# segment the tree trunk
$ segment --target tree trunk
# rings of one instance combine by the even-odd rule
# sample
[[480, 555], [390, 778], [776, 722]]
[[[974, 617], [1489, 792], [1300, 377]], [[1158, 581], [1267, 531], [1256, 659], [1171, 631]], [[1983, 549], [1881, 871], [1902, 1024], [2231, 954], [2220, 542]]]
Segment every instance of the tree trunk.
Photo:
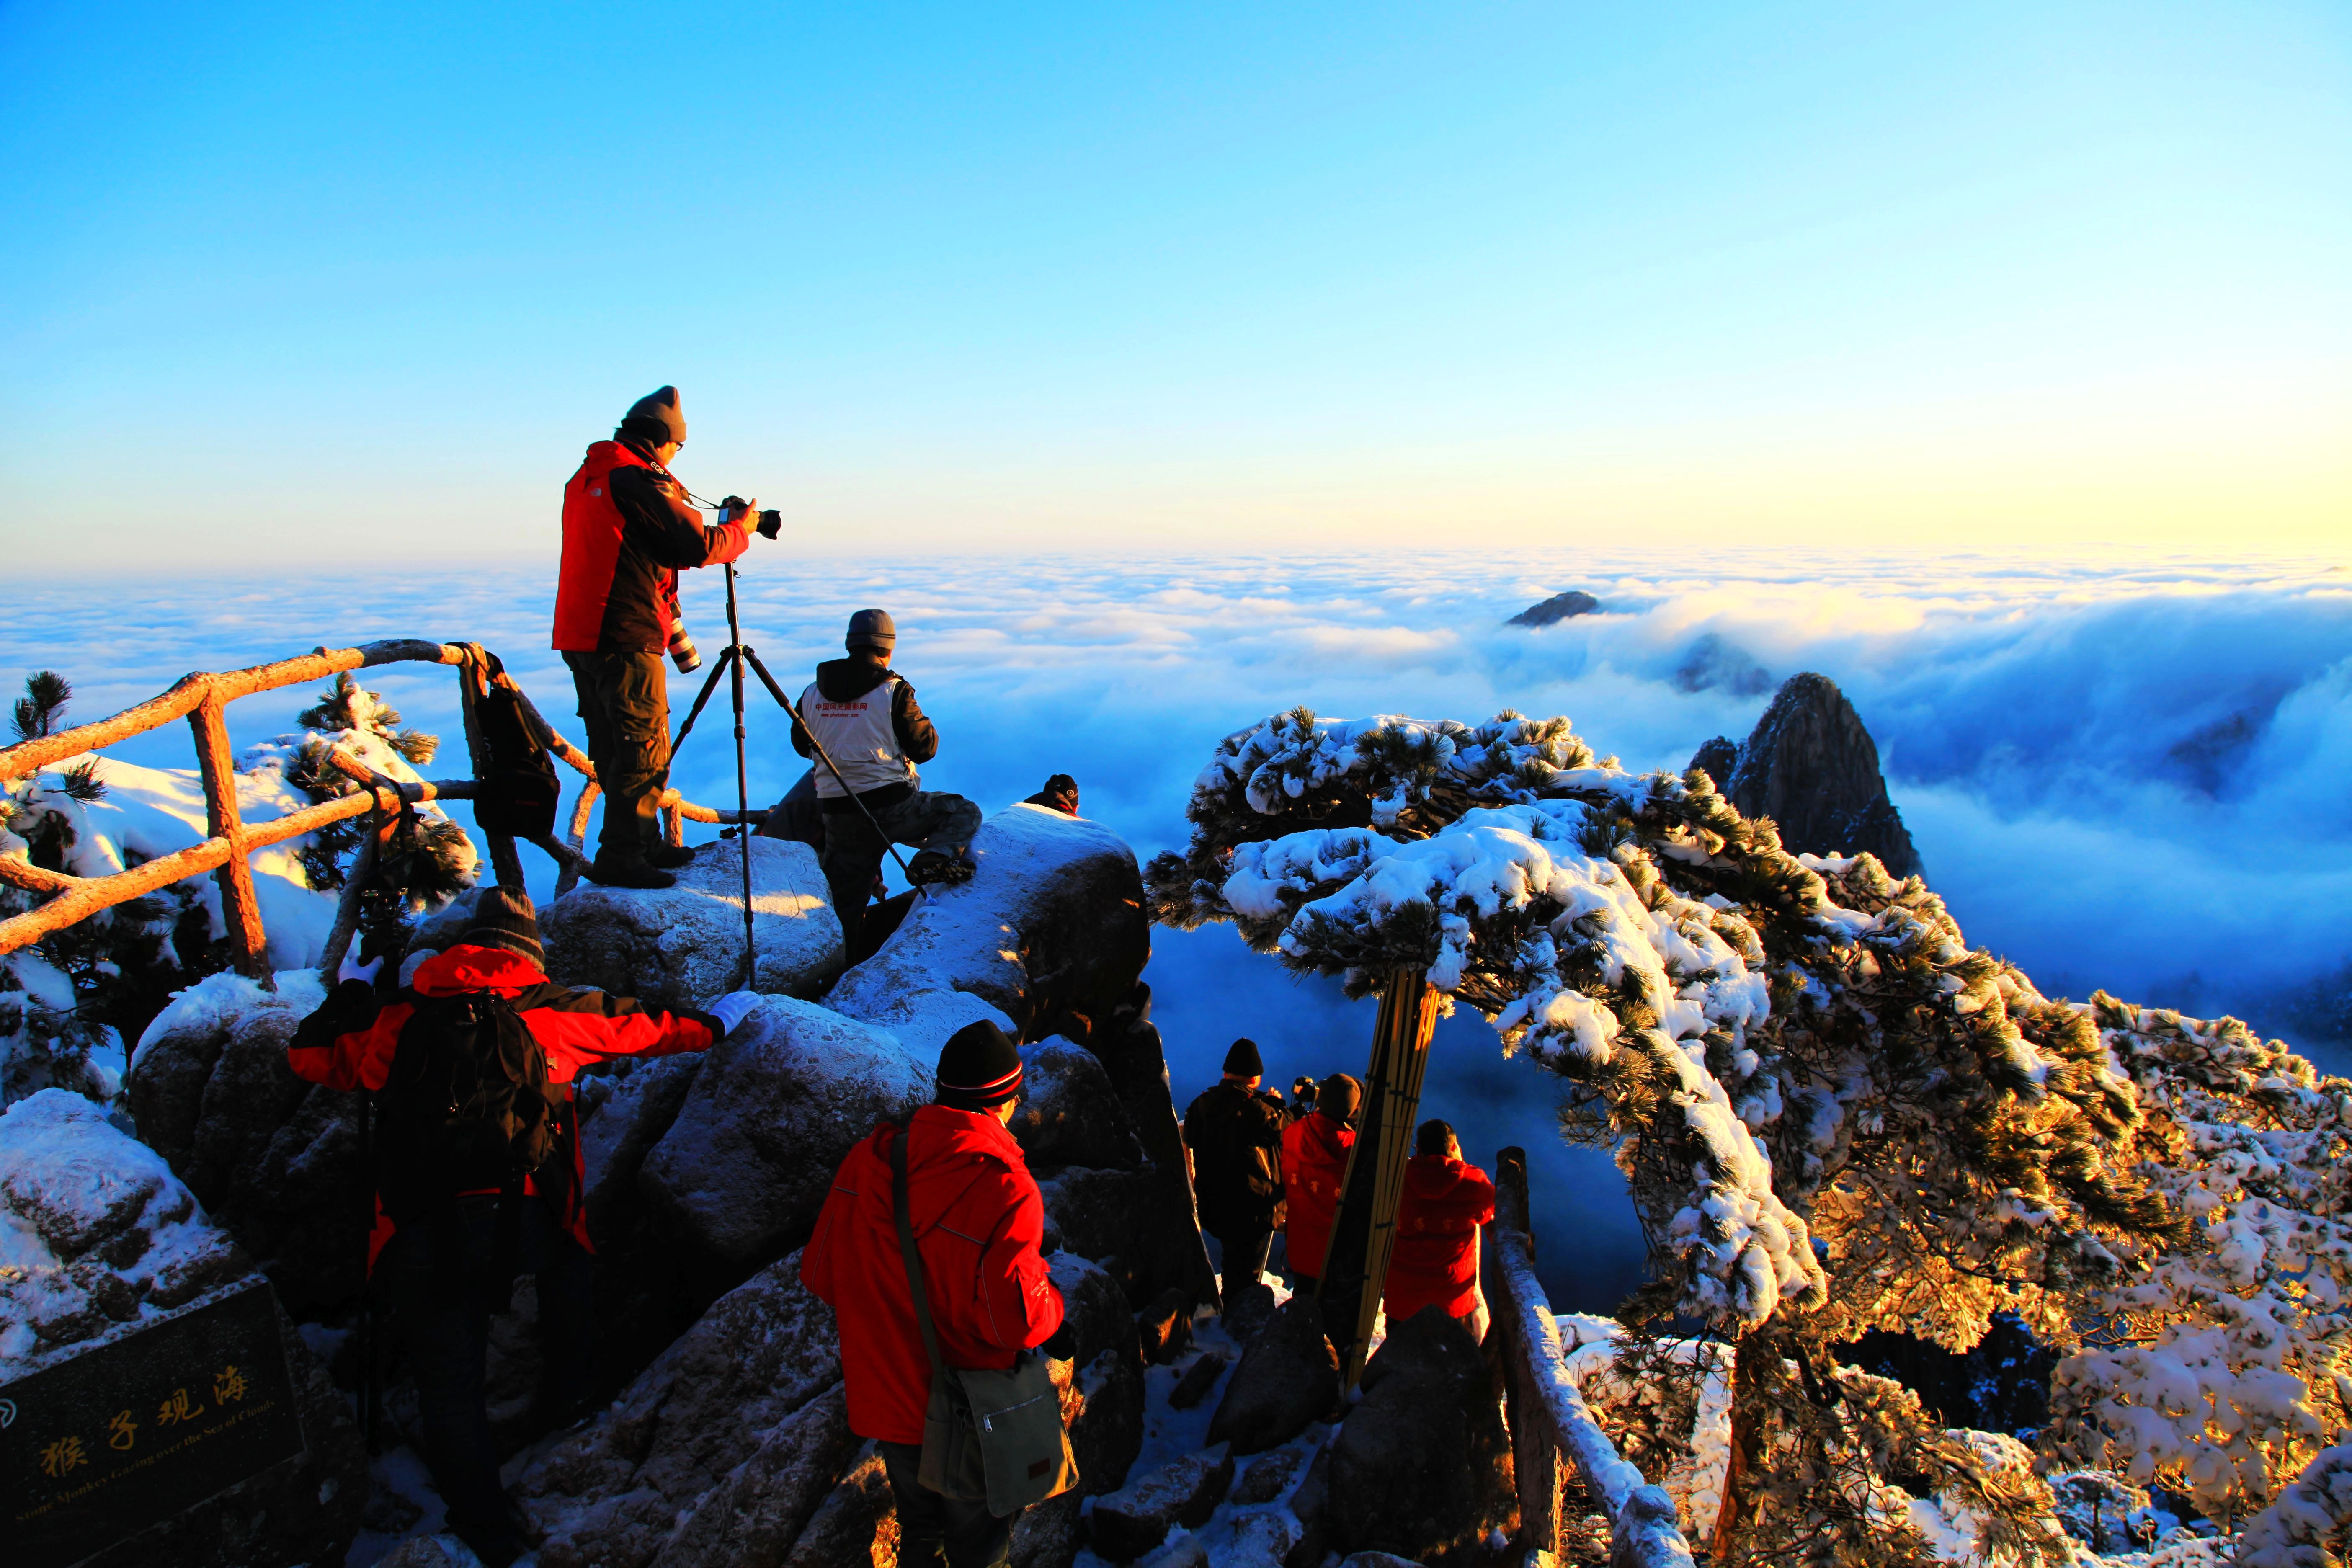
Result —
[[1720, 1505], [1710, 1549], [1712, 1568], [1731, 1568], [1746, 1506], [1745, 1483], [1748, 1474], [1761, 1459], [1763, 1403], [1756, 1384], [1760, 1358], [1770, 1351], [1760, 1336], [1744, 1333], [1734, 1342], [1733, 1394], [1729, 1450]]

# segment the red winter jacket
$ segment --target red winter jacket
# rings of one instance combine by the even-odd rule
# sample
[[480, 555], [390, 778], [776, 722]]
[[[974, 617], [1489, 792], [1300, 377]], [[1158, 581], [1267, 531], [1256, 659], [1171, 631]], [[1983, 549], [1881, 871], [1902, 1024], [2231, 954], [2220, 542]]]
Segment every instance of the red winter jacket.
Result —
[[[1060, 1328], [1065, 1306], [1040, 1253], [1044, 1215], [1041, 1194], [1011, 1133], [991, 1114], [928, 1104], [915, 1111], [908, 1131], [909, 1218], [927, 1279], [928, 1296], [943, 1358], [951, 1368], [1003, 1370], [1013, 1365], [1021, 1351], [1040, 1345]], [[890, 1149], [899, 1129], [887, 1122], [851, 1152], [841, 1166], [802, 1258], [801, 1281], [835, 1310], [850, 1428], [862, 1438], [920, 1444], [931, 1376], [896, 1226]]]
[[1356, 1139], [1354, 1131], [1317, 1110], [1290, 1123], [1283, 1131], [1282, 1166], [1286, 1210], [1286, 1251], [1293, 1273], [1318, 1279], [1350, 1148]]
[[671, 476], [630, 442], [595, 442], [565, 489], [561, 565], [551, 647], [565, 652], [662, 652], [678, 617], [677, 570], [729, 563], [744, 553], [749, 535], [743, 521], [707, 526]]
[[[383, 1089], [402, 1032], [416, 1010], [412, 996], [440, 997], [483, 990], [517, 1003], [524, 1023], [545, 1053], [549, 1083], [569, 1087], [581, 1068], [617, 1057], [671, 1054], [706, 1050], [724, 1032], [708, 1014], [644, 1013], [635, 1000], [551, 984], [540, 965], [504, 949], [458, 944], [425, 962], [390, 1004], [381, 1003], [372, 984], [347, 980], [299, 1027], [287, 1054], [289, 1068], [298, 1077], [341, 1090]], [[555, 1205], [561, 1222], [591, 1251], [582, 1195], [585, 1170], [575, 1126], [567, 1113], [556, 1153], [525, 1185]], [[379, 1196], [377, 1230], [371, 1247], [370, 1265], [392, 1230]]]
[[1472, 1311], [1478, 1274], [1479, 1227], [1493, 1221], [1496, 1188], [1485, 1171], [1463, 1162], [1434, 1154], [1412, 1156], [1407, 1164], [1391, 1258], [1384, 1289], [1384, 1310], [1393, 1327], [1431, 1304], [1441, 1305], [1449, 1316], [1461, 1317]]

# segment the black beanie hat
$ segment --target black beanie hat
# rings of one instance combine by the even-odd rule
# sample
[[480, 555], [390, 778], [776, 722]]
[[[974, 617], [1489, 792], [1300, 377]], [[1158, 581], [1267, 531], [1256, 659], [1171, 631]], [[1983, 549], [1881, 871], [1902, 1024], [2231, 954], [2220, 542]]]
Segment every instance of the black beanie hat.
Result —
[[1024, 1068], [1015, 1042], [995, 1025], [984, 1019], [967, 1026], [950, 1037], [941, 1051], [936, 1076], [936, 1101], [959, 1110], [986, 1110], [1017, 1097], [1023, 1089]]
[[520, 955], [544, 968], [545, 959], [531, 900], [523, 891], [493, 886], [479, 892], [471, 922], [461, 936], [462, 943], [501, 949]]
[[682, 445], [687, 440], [687, 426], [680, 409], [677, 390], [673, 386], [663, 386], [633, 405], [623, 420], [619, 434], [646, 440], [656, 446], [673, 440]]
[[1446, 1154], [1456, 1135], [1455, 1131], [1448, 1122], [1439, 1119], [1432, 1119], [1422, 1123], [1417, 1131], [1414, 1153], [1424, 1156]]
[[1353, 1078], [1344, 1074], [1333, 1074], [1323, 1080], [1318, 1089], [1316, 1103], [1317, 1111], [1332, 1121], [1343, 1122], [1353, 1117], [1361, 1105], [1362, 1086]]
[[1248, 1078], [1262, 1077], [1263, 1064], [1258, 1048], [1254, 1042], [1245, 1037], [1235, 1040], [1225, 1057], [1223, 1070], [1226, 1075]]

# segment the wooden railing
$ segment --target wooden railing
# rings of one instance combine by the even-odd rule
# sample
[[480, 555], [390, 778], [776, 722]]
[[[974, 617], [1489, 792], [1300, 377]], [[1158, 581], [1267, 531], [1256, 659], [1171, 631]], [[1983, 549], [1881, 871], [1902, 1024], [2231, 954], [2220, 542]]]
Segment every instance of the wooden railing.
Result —
[[[218, 879], [224, 920], [238, 971], [268, 982], [267, 940], [247, 858], [255, 851], [343, 821], [376, 813], [381, 819], [424, 801], [472, 799], [489, 763], [476, 712], [494, 662], [479, 644], [388, 639], [343, 649], [328, 649], [236, 671], [189, 674], [162, 695], [100, 721], [0, 749], [0, 782], [23, 775], [185, 718], [192, 727], [207, 810], [207, 837], [196, 845], [104, 877], [81, 877], [37, 867], [20, 858], [0, 857], [0, 881], [47, 897], [40, 905], [0, 921], [0, 953], [10, 952], [105, 910], [209, 870]], [[331, 678], [341, 672], [402, 662], [457, 666], [471, 778], [417, 783], [388, 779], [340, 748], [330, 760], [359, 790], [268, 821], [247, 825], [241, 817], [225, 709], [236, 699]], [[524, 694], [521, 709], [549, 751], [583, 776], [565, 842], [549, 834], [530, 840], [559, 863], [558, 897], [572, 889], [586, 860], [584, 833], [599, 787], [589, 758], [553, 728]], [[331, 974], [351, 941], [376, 839], [370, 835], [347, 882], [321, 967]], [[760, 816], [687, 803], [674, 788], [661, 798], [671, 842], [680, 841], [684, 820], [736, 824]], [[520, 889], [524, 878], [512, 837], [485, 834], [497, 883]]]
[[1562, 1464], [1571, 1465], [1590, 1495], [1612, 1521], [1612, 1568], [1695, 1568], [1691, 1551], [1677, 1524], [1675, 1503], [1664, 1488], [1647, 1482], [1637, 1467], [1622, 1458], [1585, 1402], [1567, 1344], [1536, 1277], [1524, 1150], [1507, 1147], [1496, 1158], [1496, 1217], [1487, 1230], [1483, 1278], [1489, 1302], [1492, 1333], [1502, 1337], [1524, 1548], [1550, 1556], [1562, 1546]]

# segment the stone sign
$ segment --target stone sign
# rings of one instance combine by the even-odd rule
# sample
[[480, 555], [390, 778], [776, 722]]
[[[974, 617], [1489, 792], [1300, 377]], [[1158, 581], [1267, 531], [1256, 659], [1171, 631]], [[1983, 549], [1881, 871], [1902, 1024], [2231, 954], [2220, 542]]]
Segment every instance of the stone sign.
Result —
[[273, 1298], [265, 1281], [220, 1300], [0, 1386], [0, 1518], [10, 1568], [66, 1568], [302, 1452], [304, 1446]]

